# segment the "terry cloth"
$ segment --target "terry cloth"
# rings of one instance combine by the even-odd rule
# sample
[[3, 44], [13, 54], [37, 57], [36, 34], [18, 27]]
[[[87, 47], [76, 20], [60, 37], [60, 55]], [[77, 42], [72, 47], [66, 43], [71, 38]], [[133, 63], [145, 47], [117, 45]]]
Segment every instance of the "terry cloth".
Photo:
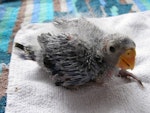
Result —
[[[135, 41], [136, 45], [137, 54], [135, 68], [131, 72], [141, 79], [143, 83], [145, 88], [142, 89], [135, 80], [127, 81], [119, 77], [115, 77], [111, 81], [103, 85], [93, 85], [76, 90], [68, 90], [64, 88], [56, 86], [52, 83], [48, 75], [43, 71], [41, 69], [36, 62], [29, 60], [25, 60], [20, 57], [17, 53], [15, 49], [13, 49], [10, 65], [9, 80], [7, 94], [7, 102], [6, 113], [150, 113], [150, 68], [150, 32], [150, 11], [132, 14], [128, 14], [114, 17], [104, 18], [93, 18], [87, 19], [100, 28], [109, 33], [116, 33], [116, 32], [128, 35], [130, 37]], [[52, 24], [53, 23], [45, 23], [41, 24], [30, 24], [27, 26], [22, 28], [17, 34], [15, 38], [15, 42], [18, 42], [26, 45], [30, 44], [34, 45], [33, 40], [36, 40], [37, 36], [42, 33], [52, 32], [56, 32], [56, 30]]]

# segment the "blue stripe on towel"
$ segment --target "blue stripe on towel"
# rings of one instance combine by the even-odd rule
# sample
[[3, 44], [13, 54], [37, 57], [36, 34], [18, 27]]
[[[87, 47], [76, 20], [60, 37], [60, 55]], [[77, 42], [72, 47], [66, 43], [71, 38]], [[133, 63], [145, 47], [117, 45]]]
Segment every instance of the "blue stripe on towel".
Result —
[[8, 47], [9, 39], [12, 34], [12, 31], [15, 24], [17, 18], [18, 12], [20, 8], [12, 8], [8, 7], [6, 13], [8, 13], [4, 15], [6, 16], [2, 19], [4, 19], [2, 23], [1, 24], [1, 28], [3, 26], [4, 29], [1, 31], [0, 36], [1, 40], [0, 45], [0, 49], [6, 52], [7, 52]]
[[84, 0], [76, 0], [75, 3], [76, 8], [79, 14], [80, 13], [87, 13], [89, 11], [87, 6]]
[[48, 11], [47, 3], [48, 5], [47, 0], [40, 0], [40, 9], [38, 22], [44, 22], [47, 18], [47, 9]]
[[54, 18], [54, 11], [53, 0], [46, 0], [50, 2], [48, 3], [47, 6], [49, 10], [47, 10], [47, 20], [53, 20]]
[[72, 0], [73, 8], [74, 10], [74, 14], [76, 17], [80, 17], [80, 15], [81, 14], [77, 13], [77, 9], [76, 5], [75, 5], [77, 0]]
[[6, 11], [6, 8], [2, 6], [0, 6], [0, 21], [2, 21]]
[[67, 4], [68, 12], [73, 14], [74, 13], [73, 4], [72, 0], [67, 0]]
[[41, 0], [40, 10], [40, 14], [38, 15], [40, 15], [39, 20], [39, 22], [46, 22], [50, 21], [54, 19], [54, 14], [53, 1], [51, 0]]
[[[0, 49], [0, 64], [2, 63], [9, 64], [10, 60], [10, 58], [11, 54], [9, 54], [6, 52]], [[4, 46], [5, 46], [5, 45], [4, 44]], [[3, 65], [0, 65], [1, 66]], [[1, 67], [1, 68], [2, 68], [3, 67]]]
[[[2, 21], [0, 23], [1, 30], [0, 31], [0, 63], [3, 63], [8, 64], [10, 61], [10, 54], [7, 53], [8, 49], [8, 46], [10, 38], [12, 34], [13, 29], [17, 18], [19, 9], [20, 9], [21, 1], [16, 1], [18, 2], [13, 2], [12, 4], [12, 2], [8, 4], [5, 3], [0, 7], [4, 6], [5, 8], [5, 14], [3, 14]], [[1, 67], [0, 67], [1, 69], [3, 68]]]
[[148, 0], [141, 0], [142, 4], [145, 6], [147, 10], [150, 10], [150, 1]]
[[105, 6], [106, 4], [107, 3], [103, 0], [99, 0], [102, 6]]
[[125, 4], [121, 4], [118, 0], [114, 0], [110, 1], [105, 1], [106, 3], [105, 8], [104, 6], [105, 12], [106, 12], [108, 16], [114, 16], [122, 14], [129, 13], [131, 10], [132, 4], [127, 4], [129, 3]]
[[39, 17], [40, 7], [40, 0], [34, 0], [34, 6], [33, 10], [32, 15], [31, 23], [35, 23], [39, 21]]
[[2, 64], [0, 62], [0, 75], [2, 72]]
[[89, 3], [93, 11], [96, 16], [97, 17], [98, 17], [102, 16], [102, 12], [100, 8], [100, 1], [98, 0], [92, 0], [94, 1], [91, 0]]
[[140, 10], [142, 11], [146, 11], [147, 10], [145, 6], [144, 6], [140, 0], [134, 0], [134, 1], [137, 5]]
[[0, 113], [5, 113], [6, 101], [7, 100], [6, 96], [3, 96], [0, 100]]

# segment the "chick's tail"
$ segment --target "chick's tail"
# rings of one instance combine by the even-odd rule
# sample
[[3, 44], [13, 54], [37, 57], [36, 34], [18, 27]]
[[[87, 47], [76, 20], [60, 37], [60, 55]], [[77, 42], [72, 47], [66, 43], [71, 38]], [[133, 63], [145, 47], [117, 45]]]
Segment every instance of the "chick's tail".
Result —
[[23, 51], [23, 54], [21, 54], [22, 57], [26, 59], [30, 59], [35, 61], [36, 59], [35, 53], [32, 47], [30, 46], [25, 46], [21, 44], [16, 42], [15, 44], [15, 48], [17, 48]]

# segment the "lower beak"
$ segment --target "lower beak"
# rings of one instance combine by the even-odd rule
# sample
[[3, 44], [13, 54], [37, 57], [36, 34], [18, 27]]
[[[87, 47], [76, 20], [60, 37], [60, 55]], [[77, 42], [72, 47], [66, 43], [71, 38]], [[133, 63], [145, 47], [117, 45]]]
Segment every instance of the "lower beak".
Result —
[[135, 63], [135, 59], [136, 53], [135, 49], [129, 49], [125, 51], [126, 52], [121, 55], [117, 64], [117, 68], [118, 67], [122, 69], [131, 69], [131, 71], [134, 67]]

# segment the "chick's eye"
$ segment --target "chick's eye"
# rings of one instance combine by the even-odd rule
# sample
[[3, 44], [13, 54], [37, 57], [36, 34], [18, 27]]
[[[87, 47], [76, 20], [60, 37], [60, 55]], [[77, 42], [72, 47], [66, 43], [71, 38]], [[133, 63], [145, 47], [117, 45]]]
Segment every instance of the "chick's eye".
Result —
[[115, 47], [111, 46], [110, 46], [109, 50], [113, 53], [115, 52]]

